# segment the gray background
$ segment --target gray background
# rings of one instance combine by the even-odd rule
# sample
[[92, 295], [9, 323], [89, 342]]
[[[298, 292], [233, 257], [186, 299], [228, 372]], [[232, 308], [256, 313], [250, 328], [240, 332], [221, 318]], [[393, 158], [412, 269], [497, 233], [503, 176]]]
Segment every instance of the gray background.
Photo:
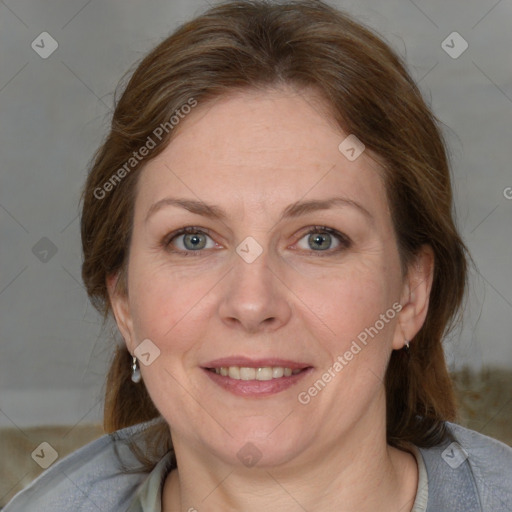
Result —
[[[88, 302], [80, 277], [81, 262], [78, 201], [89, 161], [106, 132], [113, 101], [113, 90], [124, 73], [182, 22], [203, 11], [207, 4], [203, 1], [67, 0], [0, 0], [0, 219], [1, 223], [0, 272], [0, 426], [24, 426], [98, 421], [101, 417], [104, 376], [114, 343], [110, 338], [113, 327], [102, 330], [100, 319]], [[406, 59], [408, 66], [444, 127], [451, 154], [458, 223], [478, 269], [473, 271], [464, 327], [451, 334], [445, 345], [450, 368], [493, 366], [512, 368], [512, 202], [503, 192], [512, 185], [512, 31], [512, 0], [430, 1], [393, 0], [383, 1], [330, 1], [377, 30]], [[470, 47], [455, 60], [440, 45], [454, 31], [460, 33]], [[59, 43], [56, 51], [44, 60], [30, 45], [43, 32], [47, 32]], [[41, 253], [50, 246], [43, 236], [50, 240], [58, 252]], [[459, 42], [447, 42], [457, 50]]]

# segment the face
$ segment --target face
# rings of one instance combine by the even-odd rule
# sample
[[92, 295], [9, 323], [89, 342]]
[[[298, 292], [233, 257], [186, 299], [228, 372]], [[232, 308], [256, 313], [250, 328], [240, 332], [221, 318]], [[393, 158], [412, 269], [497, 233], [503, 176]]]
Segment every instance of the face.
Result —
[[144, 339], [151, 364], [140, 364], [143, 380], [157, 408], [170, 425], [175, 446], [185, 446], [230, 464], [240, 464], [240, 455], [253, 451], [261, 458], [259, 464], [273, 466], [293, 461], [305, 463], [331, 450], [333, 445], [376, 431], [380, 437], [385, 430], [384, 374], [392, 349], [398, 349], [421, 328], [428, 300], [428, 267], [416, 265], [416, 274], [403, 277], [380, 167], [367, 149], [352, 162], [337, 147], [348, 136], [327, 119], [319, 99], [308, 91], [281, 90], [236, 93], [197, 107], [184, 119], [169, 146], [143, 169], [138, 186], [127, 276], [128, 296], [117, 295], [110, 279], [109, 289], [116, 320], [132, 354]]

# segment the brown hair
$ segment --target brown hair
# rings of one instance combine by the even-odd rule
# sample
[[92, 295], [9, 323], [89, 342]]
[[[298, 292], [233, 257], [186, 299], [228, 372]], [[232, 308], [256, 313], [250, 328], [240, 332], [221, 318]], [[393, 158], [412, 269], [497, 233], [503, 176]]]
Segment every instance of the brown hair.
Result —
[[[449, 169], [443, 137], [434, 117], [399, 57], [374, 33], [321, 1], [293, 1], [280, 3], [259, 1], [231, 1], [214, 7], [182, 26], [147, 55], [137, 67], [116, 105], [110, 132], [95, 156], [84, 190], [81, 229], [84, 259], [82, 274], [91, 301], [107, 318], [111, 310], [106, 287], [106, 277], [120, 272], [120, 291], [127, 292], [125, 273], [130, 242], [137, 177], [142, 166], [164, 149], [174, 133], [169, 129], [154, 149], [111, 187], [104, 186], [127, 161], [154, 133], [155, 128], [164, 124], [192, 98], [200, 104], [235, 90], [271, 87], [287, 84], [302, 88], [313, 88], [325, 98], [332, 117], [345, 133], [354, 134], [382, 160], [386, 190], [403, 271], [408, 267], [423, 244], [430, 244], [436, 257], [429, 309], [425, 323], [412, 342], [409, 356], [403, 351], [393, 351], [386, 374], [387, 426], [388, 443], [402, 448], [408, 441], [420, 446], [433, 446], [445, 438], [445, 421], [455, 419], [455, 401], [441, 343], [443, 337], [455, 324], [460, 312], [467, 281], [467, 250], [458, 233], [452, 217], [452, 194]], [[160, 416], [142, 382], [135, 385], [130, 380], [130, 355], [125, 347], [117, 349], [107, 378], [104, 425], [109, 432]], [[172, 448], [168, 428], [163, 434], [167, 448]], [[108, 189], [109, 193], [100, 199], [95, 191]]]

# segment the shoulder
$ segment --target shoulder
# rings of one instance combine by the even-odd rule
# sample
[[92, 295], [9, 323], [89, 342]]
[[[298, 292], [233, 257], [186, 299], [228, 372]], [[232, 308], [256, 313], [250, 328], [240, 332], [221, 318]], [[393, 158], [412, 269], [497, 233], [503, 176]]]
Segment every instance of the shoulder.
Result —
[[471, 512], [510, 512], [512, 508], [512, 448], [497, 440], [456, 424], [447, 422], [448, 438], [440, 445], [430, 448], [419, 448], [425, 463], [428, 479], [428, 512], [436, 510], [445, 510]]
[[[88, 444], [59, 461], [46, 470], [27, 487], [18, 493], [4, 508], [2, 512], [45, 512], [50, 511], [69, 512], [74, 511], [89, 512], [101, 510], [105, 512], [126, 510], [141, 482], [147, 477], [148, 473], [136, 468], [140, 465], [130, 449], [129, 443], [137, 440], [138, 435], [159, 419], [122, 429], [111, 434], [107, 434]], [[131, 468], [130, 473], [126, 472], [126, 468]]]

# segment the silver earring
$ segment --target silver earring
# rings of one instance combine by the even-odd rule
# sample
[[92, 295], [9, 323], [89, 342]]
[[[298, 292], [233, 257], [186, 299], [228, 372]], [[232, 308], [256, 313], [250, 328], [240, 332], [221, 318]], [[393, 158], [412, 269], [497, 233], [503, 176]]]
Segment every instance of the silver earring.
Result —
[[132, 382], [136, 383], [140, 383], [141, 377], [140, 370], [138, 366], [138, 362], [137, 357], [133, 356], [131, 368], [132, 368], [132, 373], [131, 378]]
[[409, 347], [410, 349], [409, 341], [406, 340], [405, 344], [403, 348], [406, 353], [409, 353]]

